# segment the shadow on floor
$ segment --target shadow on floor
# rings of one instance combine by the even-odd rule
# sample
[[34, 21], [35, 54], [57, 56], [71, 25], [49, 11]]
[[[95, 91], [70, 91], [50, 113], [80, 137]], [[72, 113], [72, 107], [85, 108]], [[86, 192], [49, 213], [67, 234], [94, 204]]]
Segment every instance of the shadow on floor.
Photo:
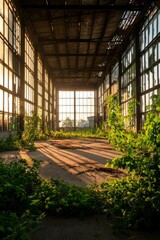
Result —
[[156, 233], [133, 231], [129, 231], [122, 234], [118, 233], [115, 234], [105, 215], [97, 215], [89, 217], [88, 217], [82, 220], [77, 218], [57, 217], [47, 217], [39, 227], [33, 232], [32, 236], [32, 240], [159, 240], [160, 238], [160, 233]]

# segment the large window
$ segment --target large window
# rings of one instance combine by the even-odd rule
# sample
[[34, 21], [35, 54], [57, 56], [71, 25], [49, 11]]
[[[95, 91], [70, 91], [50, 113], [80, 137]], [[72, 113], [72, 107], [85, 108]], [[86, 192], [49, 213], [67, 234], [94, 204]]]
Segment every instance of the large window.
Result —
[[119, 71], [119, 63], [117, 62], [113, 67], [111, 70], [111, 93], [112, 95], [116, 95], [118, 90], [118, 85]]
[[[28, 115], [37, 109], [38, 116], [42, 117], [42, 113], [44, 110], [44, 119], [50, 120], [51, 125], [52, 127], [53, 102], [52, 100], [53, 94], [52, 90], [53, 86], [51, 83], [52, 80], [47, 71], [44, 72], [45, 67], [42, 63], [40, 55], [35, 50], [32, 37], [31, 38], [30, 29], [28, 32], [27, 26], [23, 26], [23, 31], [21, 31], [21, 20], [18, 14], [18, 11], [11, 0], [0, 0], [0, 100], [0, 131], [16, 130], [20, 127], [19, 123], [20, 115]], [[21, 44], [23, 42], [26, 44]], [[51, 91], [49, 88], [50, 85]]]
[[42, 119], [42, 96], [43, 98], [42, 93], [43, 95], [42, 90], [43, 87], [42, 86], [43, 80], [42, 82], [43, 78], [43, 73], [42, 62], [40, 56], [41, 55], [38, 55], [37, 64], [37, 75], [38, 81], [37, 79], [38, 83], [37, 81], [38, 85], [38, 114]]
[[[135, 43], [136, 42], [132, 41], [122, 56], [121, 63], [122, 68], [121, 83], [121, 107], [123, 116], [127, 118], [128, 114], [128, 109], [129, 105], [135, 96], [135, 89], [136, 71], [135, 52]], [[128, 124], [133, 127], [135, 124], [135, 118], [133, 118], [131, 122], [126, 121], [126, 128]]]
[[35, 80], [34, 73], [34, 63], [35, 65], [34, 58], [34, 49], [32, 44], [27, 34], [25, 34], [25, 113], [26, 115], [30, 115], [34, 110], [34, 89], [35, 85], [34, 78]]
[[49, 101], [50, 99], [49, 104], [49, 117], [50, 127], [53, 128], [53, 102], [54, 104], [53, 97], [53, 84], [51, 79], [50, 78], [49, 85]]
[[151, 104], [152, 102], [151, 98], [150, 97], [154, 94], [158, 94], [160, 87], [160, 10], [159, 10], [155, 7], [150, 13], [145, 23], [144, 24], [140, 33], [140, 39], [141, 57], [140, 61], [141, 65], [140, 69], [141, 77], [141, 83], [140, 87], [141, 95], [141, 105], [140, 103], [141, 109], [140, 107], [141, 115], [141, 125], [145, 119], [145, 114], [147, 110], [147, 106]]
[[94, 126], [94, 92], [92, 91], [76, 91], [76, 126], [79, 127], [89, 127], [93, 128]]
[[59, 91], [59, 127], [64, 127], [64, 128], [68, 127], [71, 128], [75, 127], [79, 128], [90, 127], [94, 127], [94, 91]]
[[99, 120], [99, 124], [101, 124], [103, 119], [103, 108], [104, 104], [103, 100], [104, 102], [103, 95], [103, 85], [102, 83], [98, 89], [98, 110]]
[[45, 112], [45, 121], [48, 126], [49, 118], [49, 93], [48, 95], [49, 91], [49, 76], [46, 70], [45, 69], [44, 78], [45, 81], [44, 86], [44, 91], [45, 89], [44, 94], [45, 102], [44, 106]]
[[20, 69], [21, 47], [21, 31], [20, 20], [16, 14], [16, 10], [11, 1], [5, 0], [0, 1], [0, 97], [1, 101], [0, 106], [0, 130], [13, 130], [17, 129], [18, 125], [18, 116], [20, 113]]
[[75, 104], [74, 99], [75, 101], [74, 92], [75, 91], [59, 91], [59, 127], [74, 127], [74, 108]]
[[53, 115], [54, 129], [57, 129], [58, 128], [57, 119], [58, 118], [57, 113], [57, 92], [55, 87], [53, 87], [53, 108], [51, 109], [55, 109], [53, 111]]

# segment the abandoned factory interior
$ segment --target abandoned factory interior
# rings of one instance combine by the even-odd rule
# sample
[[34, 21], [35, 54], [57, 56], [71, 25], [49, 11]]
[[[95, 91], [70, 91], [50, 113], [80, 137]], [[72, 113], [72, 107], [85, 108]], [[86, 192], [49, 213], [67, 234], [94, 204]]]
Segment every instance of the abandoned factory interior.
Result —
[[0, 6], [0, 129], [1, 134], [6, 132], [24, 128], [24, 117], [36, 113], [42, 120], [42, 129], [47, 125], [53, 130], [59, 130], [68, 126], [74, 130], [84, 128], [92, 128], [103, 125], [107, 118], [106, 100], [109, 95], [117, 96], [121, 107], [123, 117], [128, 117], [128, 106], [134, 99], [139, 103], [135, 105], [132, 123], [135, 131], [140, 130], [145, 120], [148, 105], [152, 103], [151, 95], [158, 95], [160, 91], [160, 7], [159, 1], [141, 0], [57, 0], [0, 0]]

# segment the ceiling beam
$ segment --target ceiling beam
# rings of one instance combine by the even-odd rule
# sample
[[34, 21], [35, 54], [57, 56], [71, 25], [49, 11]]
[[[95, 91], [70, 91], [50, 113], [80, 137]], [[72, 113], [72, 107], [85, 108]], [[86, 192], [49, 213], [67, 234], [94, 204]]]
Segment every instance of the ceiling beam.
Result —
[[97, 4], [93, 5], [72, 5], [54, 4], [31, 4], [23, 3], [22, 1], [21, 6], [23, 8], [28, 8], [45, 9], [53, 9], [58, 10], [56, 9], [63, 10], [107, 10], [113, 10], [126, 11], [124, 10], [133, 11], [139, 11], [143, 10], [144, 6], [144, 4], [109, 4], [101, 5]]
[[[42, 43], [44, 45], [50, 45], [60, 43], [74, 42], [87, 43], [95, 43], [99, 42], [99, 38], [93, 39], [73, 39], [67, 38], [69, 39], [65, 38], [67, 39], [49, 39], [49, 40], [38, 38], [40, 39], [38, 39], [40, 43]], [[104, 43], [109, 41], [111, 38], [112, 37], [106, 37], [100, 42], [104, 42]]]
[[[46, 16], [37, 16], [35, 17], [34, 15], [33, 19], [31, 15], [32, 22], [33, 21], [35, 22], [48, 21], [48, 17], [47, 19]], [[65, 17], [64, 13], [61, 14], [63, 15], [56, 16], [52, 16], [51, 20], [52, 19], [54, 21], [64, 19]], [[87, 12], [89, 11], [83, 11], [82, 13], [81, 11], [81, 16], [91, 16], [93, 15], [93, 11]], [[67, 16], [69, 21], [70, 17], [71, 18], [77, 17], [77, 13], [76, 12], [72, 12], [74, 13], [71, 13]], [[107, 11], [105, 9], [101, 11], [99, 9], [98, 14], [103, 14]]]
[[97, 90], [97, 88], [96, 84], [93, 84], [93, 83], [88, 86], [84, 83], [75, 82], [71, 84], [67, 82], [68, 83], [59, 82], [61, 83], [55, 83], [55, 87], [59, 90], [65, 90], [65, 92], [67, 88], [68, 92], [70, 90], [76, 90], [74, 89], [78, 90], [82, 90], [83, 91], [88, 90], [92, 91], [91, 90], [95, 91], [93, 90]]
[[[83, 77], [73, 76], [64, 76], [63, 78], [64, 82], [66, 79], [68, 82], [72, 82], [71, 79], [79, 79], [83, 80], [84, 79], [88, 79], [88, 77], [85, 77], [81, 76]], [[53, 76], [54, 79], [57, 83], [58, 79], [62, 80], [62, 77], [60, 76], [55, 76], [53, 74]]]
[[101, 68], [96, 68], [94, 69], [90, 68], [86, 69], [88, 68], [84, 69], [86, 68], [79, 69], [73, 68], [75, 69], [71, 68], [73, 69], [53, 69], [53, 73], [56, 72], [61, 72], [59, 71], [68, 72], [91, 72], [89, 71], [94, 72], [98, 72], [103, 71], [103, 68], [99, 67]]
[[[95, 56], [95, 53], [92, 54], [88, 53], [45, 53], [47, 54], [43, 54], [47, 57], [58, 57], [56, 56], [61, 57], [78, 57], [76, 56], [83, 57], [91, 57]], [[105, 53], [97, 53], [96, 56], [99, 57], [105, 57], [110, 58], [111, 56]]]

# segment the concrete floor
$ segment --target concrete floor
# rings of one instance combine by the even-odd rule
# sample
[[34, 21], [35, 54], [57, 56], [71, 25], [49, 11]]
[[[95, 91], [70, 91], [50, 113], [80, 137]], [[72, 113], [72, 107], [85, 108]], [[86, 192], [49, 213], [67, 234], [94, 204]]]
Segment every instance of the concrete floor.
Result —
[[57, 140], [43, 141], [39, 141], [35, 143], [37, 150], [35, 151], [16, 151], [6, 152], [0, 153], [0, 158], [4, 158], [7, 161], [13, 161], [17, 160], [21, 158], [25, 159], [30, 163], [32, 158], [42, 161], [40, 169], [40, 175], [44, 178], [61, 178], [65, 181], [69, 183], [73, 183], [79, 186], [85, 186], [92, 183], [105, 181], [106, 179], [114, 177], [115, 178], [125, 175], [125, 174], [122, 170], [114, 169], [105, 166], [106, 163], [115, 157], [120, 156], [120, 152], [115, 151], [109, 144], [106, 140], [94, 139], [68, 139], [66, 140]]
[[160, 232], [151, 232], [129, 231], [117, 232], [115, 233], [109, 222], [105, 216], [101, 215], [88, 217], [82, 220], [77, 218], [57, 217], [47, 217], [39, 227], [33, 232], [32, 236], [32, 240], [160, 240]]
[[[121, 155], [121, 153], [114, 150], [106, 140], [92, 139], [71, 139], [67, 140], [53, 140], [36, 142], [37, 151], [13, 151], [0, 153], [0, 158], [4, 158], [7, 161], [16, 161], [21, 158], [26, 159], [30, 164], [32, 158], [43, 161], [40, 168], [40, 175], [44, 178], [62, 178], [66, 182], [75, 184], [79, 186], [85, 186], [92, 183], [104, 181], [109, 178], [117, 178], [125, 175], [125, 172], [121, 170], [108, 168], [105, 167], [106, 162], [111, 160], [113, 158]], [[108, 221], [105, 216], [92, 216], [81, 220], [77, 218], [53, 217], [47, 217], [43, 222], [33, 233], [33, 240], [132, 240], [160, 240], [160, 233], [154, 233], [128, 232], [122, 235], [115, 235]]]
[[97, 182], [101, 182], [107, 179], [107, 178], [123, 176], [125, 174], [122, 170], [107, 168], [105, 166], [106, 163], [115, 157], [120, 156], [120, 152], [115, 151], [109, 144], [106, 140], [94, 139], [69, 139], [65, 140], [51, 140], [47, 142], [36, 142], [37, 151], [20, 152], [21, 158], [33, 158], [37, 159], [42, 160], [40, 171], [41, 176], [45, 178], [53, 178], [51, 177], [59, 178], [63, 178], [65, 182], [73, 183], [80, 186], [85, 186], [92, 183]]
[[113, 233], [111, 227], [107, 226], [106, 224], [106, 220], [102, 219], [104, 217], [102, 216], [91, 216], [93, 217], [86, 218], [82, 220], [81, 220], [77, 218], [68, 218], [62, 217], [64, 218], [56, 217], [48, 217], [43, 223], [38, 230], [33, 233], [33, 240], [54, 240], [52, 239], [59, 240], [107, 240], [105, 239], [112, 240], [118, 240], [118, 239]]

